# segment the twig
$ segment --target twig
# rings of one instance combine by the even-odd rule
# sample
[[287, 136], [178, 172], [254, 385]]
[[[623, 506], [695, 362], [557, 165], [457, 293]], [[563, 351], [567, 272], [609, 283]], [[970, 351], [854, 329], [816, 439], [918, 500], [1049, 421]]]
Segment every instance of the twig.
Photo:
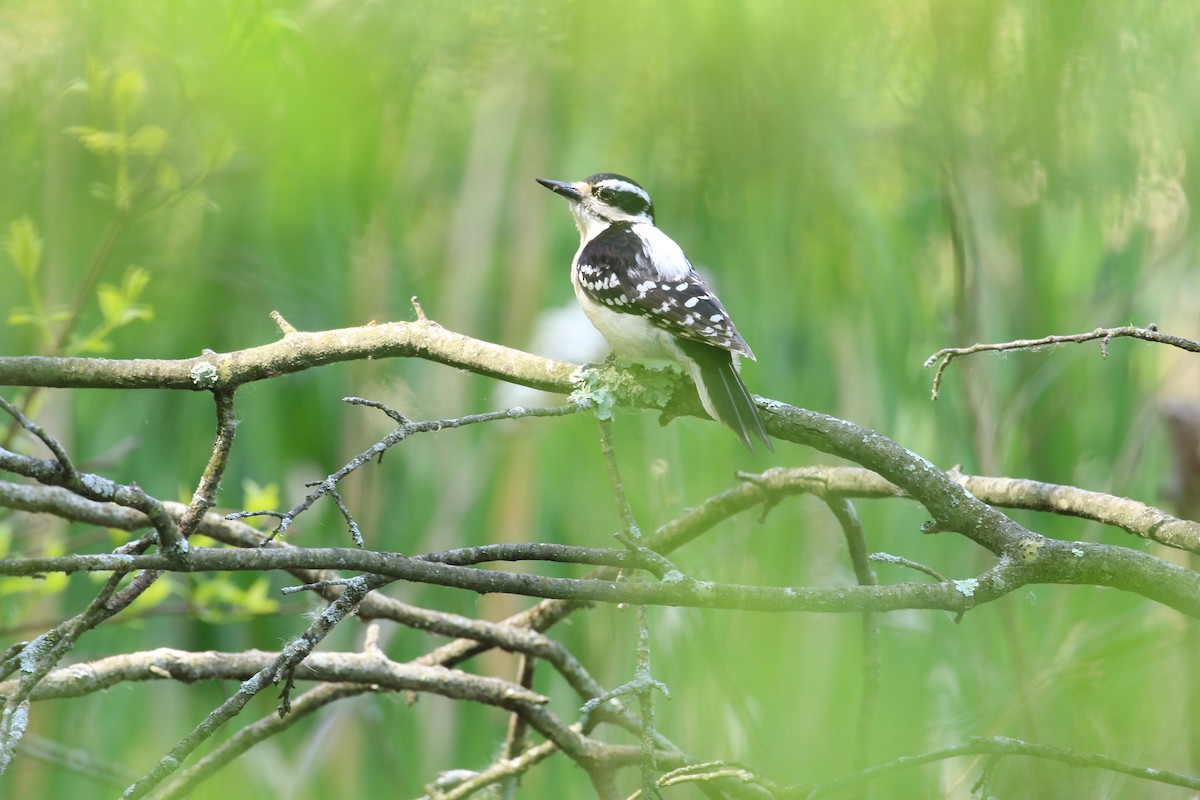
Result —
[[620, 520], [622, 533], [635, 542], [641, 540], [641, 534], [628, 501], [617, 463], [613, 444], [610, 418], [598, 418], [601, 438], [601, 450]]
[[272, 310], [269, 315], [281, 332], [286, 336], [297, 333], [297, 329], [290, 324], [282, 315], [278, 310]]
[[712, 761], [687, 765], [663, 774], [658, 781], [659, 786], [664, 787], [687, 783], [697, 783], [701, 784], [718, 781], [733, 780], [747, 786], [759, 787], [770, 797], [776, 797], [780, 790], [777, 784], [757, 774], [744, 765], [725, 761]]
[[643, 796], [661, 798], [656, 782], [658, 775], [654, 734], [656, 730], [653, 697], [653, 690], [658, 688], [669, 700], [670, 694], [666, 685], [652, 678], [650, 662], [651, 657], [648, 615], [646, 606], [638, 606], [638, 614], [637, 665], [635, 671], [636, 693], [641, 715], [641, 740], [642, 756], [641, 771]]
[[[520, 757], [527, 747], [527, 739], [528, 724], [524, 717], [514, 712], [510, 717], [508, 730], [505, 739], [503, 757], [508, 762]], [[523, 653], [518, 660], [518, 685], [531, 690], [537, 661]], [[515, 800], [517, 787], [519, 782], [519, 773], [514, 773], [505, 777], [500, 783], [499, 789], [502, 800]]]
[[810, 787], [791, 787], [779, 793], [780, 798], [803, 798], [810, 800], [829, 795], [905, 768], [967, 755], [1024, 756], [1054, 761], [1072, 766], [1106, 770], [1164, 784], [1179, 786], [1195, 790], [1200, 789], [1200, 778], [1163, 770], [1137, 766], [1098, 754], [1087, 753], [1068, 748], [1032, 743], [1006, 737], [973, 737], [964, 744], [924, 753], [907, 756]]
[[254, 696], [276, 682], [311, 653], [313, 649], [335, 625], [351, 613], [368, 593], [389, 583], [392, 579], [378, 575], [365, 575], [346, 587], [341, 597], [317, 617], [305, 632], [290, 642], [271, 663], [243, 683], [237, 692], [218, 707], [186, 737], [178, 742], [158, 763], [153, 769], [127, 788], [123, 796], [132, 800], [142, 797], [179, 769], [184, 759], [220, 727], [239, 713]]
[[29, 432], [42, 442], [53, 454], [62, 471], [65, 481], [70, 482], [77, 481], [79, 475], [72, 461], [66, 451], [58, 441], [41, 427], [30, 419], [16, 406], [0, 396], [0, 408], [10, 415], [17, 425]]
[[[880, 621], [877, 613], [866, 612], [862, 617], [862, 659], [860, 701], [856, 742], [856, 765], [861, 768], [869, 764], [875, 716], [882, 677], [880, 646]], [[858, 583], [862, 586], [878, 586], [878, 579], [871, 567], [862, 523], [853, 504], [844, 497], [830, 497], [825, 501], [842, 529]]]
[[180, 771], [174, 778], [155, 795], [155, 800], [171, 800], [188, 796], [198, 784], [244, 753], [256, 744], [284, 731], [332, 702], [357, 696], [375, 691], [374, 685], [336, 682], [320, 685], [300, 695], [292, 704], [290, 714], [282, 718], [273, 713], [239, 730], [220, 743], [189, 767]]
[[[344, 402], [382, 410], [399, 423], [398, 427], [322, 480], [306, 485], [314, 489], [300, 502], [285, 512], [262, 510], [236, 512], [226, 516], [230, 521], [262, 516], [279, 518], [279, 524], [265, 540], [264, 544], [285, 533], [298, 516], [309, 509], [322, 497], [335, 494], [338, 483], [359, 468], [383, 455], [389, 449], [412, 435], [462, 427], [473, 424], [530, 417], [554, 417], [576, 413], [582, 409], [574, 404], [543, 408], [515, 407], [499, 411], [476, 414], [457, 418], [415, 422], [377, 402], [355, 397], [346, 397]], [[362, 545], [362, 538], [357, 525], [349, 511], [340, 501], [335, 500], [348, 523], [351, 534], [357, 544]]]
[[164, 553], [175, 558], [183, 557], [188, 552], [188, 546], [175, 521], [165, 511], [160, 501], [147, 495], [137, 484], [122, 485], [100, 475], [76, 472], [74, 468], [66, 469], [58, 459], [44, 459], [20, 455], [0, 447], [0, 469], [28, 477], [48, 486], [60, 486], [84, 498], [102, 502], [110, 502], [142, 512], [150, 520], [158, 535], [158, 543]]
[[418, 321], [421, 322], [427, 322], [427, 317], [417, 295], [413, 295], [410, 299], [411, 304]]
[[214, 391], [214, 398], [216, 417], [216, 434], [211, 455], [195, 491], [187, 512], [180, 520], [179, 527], [182, 535], [186, 537], [191, 535], [207, 512], [216, 504], [216, 495], [231, 453], [238, 424], [235, 413], [233, 391]]
[[928, 566], [906, 558], [886, 553], [879, 552], [870, 554], [870, 560], [879, 563], [887, 563], [906, 567], [921, 572], [930, 576], [941, 582], [949, 580], [948, 578], [936, 570]]
[[[123, 610], [159, 578], [164, 569], [145, 570], [118, 592], [119, 585], [129, 570], [119, 566], [85, 611], [65, 621], [28, 644], [20, 653], [22, 673], [18, 690], [6, 698], [0, 716], [0, 773], [7, 766], [21, 737], [20, 716], [28, 713], [28, 699], [37, 686], [82, 635]], [[177, 524], [162, 503], [149, 497], [135, 485], [123, 488], [96, 476], [79, 474], [71, 467], [68, 489], [91, 500], [110, 500], [143, 513], [156, 530], [161, 552], [175, 565], [188, 551], [186, 538], [215, 501], [215, 493], [228, 458], [236, 425], [233, 410], [232, 392], [216, 392], [215, 396], [217, 415], [217, 432], [211, 457], [188, 509], [180, 515], [181, 523]], [[113, 556], [117, 559], [145, 551], [151, 541], [144, 540], [126, 547]], [[0, 676], [7, 676], [17, 661], [15, 657], [0, 666]], [[109, 497], [103, 494], [115, 486]], [[0, 448], [0, 458], [8, 454]]]
[[611, 419], [598, 417], [601, 435], [601, 449], [621, 524], [621, 530], [614, 535], [650, 572], [660, 579], [669, 579], [673, 581], [688, 580], [664, 555], [642, 545], [642, 535], [631, 509], [620, 473], [613, 445], [611, 426]]
[[1023, 339], [1000, 343], [978, 344], [967, 347], [943, 348], [926, 359], [923, 366], [927, 369], [937, 366], [932, 385], [931, 400], [937, 400], [944, 372], [951, 361], [958, 357], [980, 352], [1032, 349], [1068, 343], [1083, 343], [1100, 339], [1101, 356], [1107, 359], [1109, 342], [1113, 339], [1123, 337], [1170, 345], [1194, 353], [1200, 353], [1200, 342], [1162, 333], [1158, 329], [1156, 325], [1151, 324], [1144, 328], [1132, 325], [1109, 328], [1098, 328], [1090, 332], [1071, 335], [1052, 335], [1036, 339]]

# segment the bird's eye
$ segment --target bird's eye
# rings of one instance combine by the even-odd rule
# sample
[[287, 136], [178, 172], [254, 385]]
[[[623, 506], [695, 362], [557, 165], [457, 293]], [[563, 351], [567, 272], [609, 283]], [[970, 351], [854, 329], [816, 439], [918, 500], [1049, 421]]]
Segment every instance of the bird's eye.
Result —
[[597, 195], [603, 202], [610, 203], [615, 199], [616, 193], [613, 189], [607, 188], [602, 188], [597, 191]]

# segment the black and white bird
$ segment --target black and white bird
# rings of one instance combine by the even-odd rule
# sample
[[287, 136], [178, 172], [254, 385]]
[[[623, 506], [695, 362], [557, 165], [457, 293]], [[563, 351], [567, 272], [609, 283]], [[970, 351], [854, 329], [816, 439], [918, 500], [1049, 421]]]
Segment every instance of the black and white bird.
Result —
[[672, 360], [679, 363], [696, 385], [702, 405], [711, 417], [728, 426], [753, 451], [752, 435], [773, 450], [756, 406], [738, 372], [738, 356], [756, 359], [718, 298], [691, 265], [679, 245], [656, 227], [653, 202], [645, 189], [630, 178], [611, 173], [600, 173], [574, 183], [537, 179], [540, 184], [568, 200], [582, 240], [572, 262], [572, 281], [578, 303], [618, 356], [635, 360]]

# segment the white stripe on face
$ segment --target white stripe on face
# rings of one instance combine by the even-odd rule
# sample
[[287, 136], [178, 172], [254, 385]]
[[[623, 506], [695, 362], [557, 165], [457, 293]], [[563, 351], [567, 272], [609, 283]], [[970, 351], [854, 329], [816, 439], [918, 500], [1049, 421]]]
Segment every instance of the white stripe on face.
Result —
[[606, 188], [622, 192], [626, 192], [636, 194], [643, 198], [648, 206], [650, 203], [650, 198], [647, 192], [641, 187], [623, 180], [610, 178], [600, 181], [596, 184], [596, 189]]

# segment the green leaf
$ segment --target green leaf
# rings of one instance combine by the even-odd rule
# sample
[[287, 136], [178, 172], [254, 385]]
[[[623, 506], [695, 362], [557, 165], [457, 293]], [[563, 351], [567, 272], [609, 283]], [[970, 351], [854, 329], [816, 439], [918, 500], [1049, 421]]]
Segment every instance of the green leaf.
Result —
[[10, 325], [29, 324], [45, 325], [63, 321], [71, 317], [71, 313], [63, 306], [57, 306], [39, 309], [21, 305], [10, 310], [8, 321]]
[[131, 265], [126, 270], [122, 279], [122, 291], [126, 299], [131, 303], [135, 302], [139, 299], [150, 280], [151, 275], [149, 270], [136, 265]]
[[82, 78], [77, 78], [68, 82], [64, 87], [61, 94], [64, 96], [72, 94], [89, 92], [91, 88], [86, 79]]
[[292, 15], [285, 11], [279, 10], [275, 10], [262, 15], [262, 20], [264, 28], [269, 31], [273, 32], [281, 30], [294, 31], [300, 31], [300, 25]]
[[179, 173], [174, 166], [166, 162], [162, 162], [157, 166], [156, 175], [156, 185], [161, 189], [169, 193], [173, 193], [179, 190], [182, 182]]
[[90, 94], [90, 100], [94, 103], [99, 103], [111, 76], [111, 69], [103, 64], [100, 60], [93, 56], [89, 56], [85, 68], [85, 75], [82, 82], [88, 87]]
[[10, 223], [8, 235], [4, 241], [5, 250], [17, 269], [22, 279], [28, 284], [33, 282], [39, 271], [43, 255], [43, 242], [33, 221], [27, 214]]
[[127, 144], [126, 137], [120, 133], [102, 130], [85, 126], [75, 126], [67, 129], [67, 133], [75, 136], [86, 149], [99, 155], [108, 155], [122, 150]]
[[279, 608], [279, 602], [269, 596], [270, 588], [270, 581], [267, 575], [261, 575], [245, 591], [241, 598], [242, 607], [245, 612], [253, 614], [269, 614], [276, 613]]
[[117, 114], [121, 116], [127, 116], [139, 106], [146, 90], [146, 83], [145, 78], [141, 71], [133, 68], [126, 68], [119, 72], [113, 84], [112, 91], [112, 102]]
[[7, 321], [8, 325], [36, 324], [40, 321], [40, 317], [34, 308], [27, 307], [16, 307], [11, 309]]
[[114, 185], [114, 198], [116, 207], [122, 211], [128, 211], [132, 207], [133, 191], [133, 185], [129, 175], [128, 167], [123, 158], [117, 170], [116, 179]]
[[121, 318], [128, 306], [128, 302], [119, 288], [110, 284], [103, 284], [98, 287], [97, 296], [101, 312], [105, 322], [112, 326]]
[[70, 353], [92, 353], [97, 354], [108, 353], [112, 351], [113, 347], [112, 343], [95, 334], [82, 340], [73, 343], [70, 348]]
[[208, 137], [204, 140], [202, 149], [205, 172], [213, 172], [226, 164], [238, 150], [237, 146], [227, 133], [222, 132]]
[[169, 576], [164, 575], [157, 580], [140, 595], [136, 599], [132, 605], [140, 612], [144, 613], [165, 601], [175, 589]]
[[152, 125], [147, 125], [136, 131], [129, 140], [129, 149], [133, 152], [152, 157], [158, 155], [164, 148], [169, 138], [168, 134], [165, 129]]
[[153, 308], [137, 302], [150, 280], [150, 271], [132, 264], [124, 274], [120, 285], [102, 284], [97, 288], [97, 298], [104, 324], [72, 344], [72, 350], [79, 352], [108, 352], [112, 346], [106, 339], [112, 331], [136, 321], [148, 321], [153, 319]]
[[281, 503], [278, 483], [272, 482], [262, 486], [252, 479], [244, 479], [243, 484], [244, 497], [243, 502], [243, 508], [252, 509], [273, 509], [278, 507]]

